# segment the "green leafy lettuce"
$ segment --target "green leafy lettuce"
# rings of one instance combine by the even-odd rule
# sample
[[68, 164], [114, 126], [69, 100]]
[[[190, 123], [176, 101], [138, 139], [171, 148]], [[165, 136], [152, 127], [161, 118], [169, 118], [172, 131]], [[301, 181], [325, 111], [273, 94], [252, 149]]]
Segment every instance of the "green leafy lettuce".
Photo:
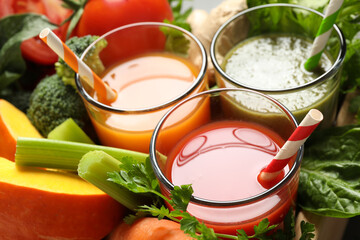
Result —
[[360, 214], [360, 126], [349, 126], [343, 127], [338, 127], [320, 131], [313, 134], [307, 143], [301, 168], [298, 195], [298, 204], [304, 209], [317, 214], [330, 217], [349, 218]]
[[53, 29], [57, 27], [57, 26], [49, 22], [47, 18], [43, 15], [28, 13], [30, 14], [19, 14], [11, 15], [0, 20], [0, 90], [3, 89], [20, 78], [25, 73], [26, 65], [24, 60], [21, 54], [20, 45], [22, 41], [38, 35], [41, 31], [43, 29], [47, 27]]

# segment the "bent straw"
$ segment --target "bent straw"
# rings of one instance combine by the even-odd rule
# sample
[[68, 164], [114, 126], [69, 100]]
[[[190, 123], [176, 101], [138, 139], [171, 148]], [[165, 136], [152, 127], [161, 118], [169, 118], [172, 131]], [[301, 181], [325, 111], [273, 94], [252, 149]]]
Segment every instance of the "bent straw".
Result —
[[259, 181], [264, 183], [269, 182], [273, 180], [280, 174], [282, 170], [288, 163], [292, 157], [296, 154], [300, 147], [308, 138], [311, 134], [316, 128], [323, 119], [323, 115], [320, 111], [315, 109], [311, 109], [307, 114], [300, 124], [295, 130], [276, 155], [266, 168], [262, 170], [259, 176]]
[[307, 71], [311, 71], [316, 68], [319, 63], [327, 42], [329, 38], [332, 31], [332, 28], [335, 23], [337, 17], [339, 13], [344, 0], [331, 0], [326, 10], [325, 15], [321, 23], [315, 38], [310, 55], [310, 56], [305, 63], [304, 66]]
[[96, 91], [99, 100], [104, 103], [110, 103], [116, 100], [117, 96], [116, 92], [103, 82], [101, 78], [94, 73], [84, 62], [79, 59], [76, 55], [63, 41], [47, 27], [40, 32], [39, 37], [61, 58], [76, 72], [88, 83], [90, 87]]

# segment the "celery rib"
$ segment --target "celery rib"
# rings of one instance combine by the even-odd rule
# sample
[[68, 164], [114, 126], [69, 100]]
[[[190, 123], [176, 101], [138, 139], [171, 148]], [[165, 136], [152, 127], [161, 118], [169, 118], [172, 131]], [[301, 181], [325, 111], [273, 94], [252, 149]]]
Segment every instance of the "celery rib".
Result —
[[48, 139], [33, 138], [19, 137], [17, 140], [15, 159], [15, 164], [22, 166], [27, 166], [59, 169], [73, 171], [77, 171], [79, 162], [83, 155], [90, 151], [97, 150], [104, 151], [116, 159], [120, 159], [125, 156], [129, 156], [137, 161], [144, 162], [148, 155], [148, 154], [127, 150], [116, 148], [90, 144]]
[[100, 189], [126, 207], [132, 210], [135, 210], [146, 202], [146, 199], [142, 198], [138, 195], [119, 185], [115, 183], [108, 180], [108, 173], [115, 171], [120, 171], [119, 162], [118, 160], [106, 153], [102, 151], [90, 151], [84, 155], [81, 159], [79, 163], [78, 170], [78, 175], [82, 178]]

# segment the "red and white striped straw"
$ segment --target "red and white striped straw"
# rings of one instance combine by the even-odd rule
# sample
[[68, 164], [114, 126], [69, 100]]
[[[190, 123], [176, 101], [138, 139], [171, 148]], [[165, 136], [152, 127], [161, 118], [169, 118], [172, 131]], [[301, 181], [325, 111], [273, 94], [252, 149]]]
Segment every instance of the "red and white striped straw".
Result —
[[39, 37], [61, 58], [77, 73], [85, 80], [92, 89], [94, 89], [97, 94], [98, 98], [101, 102], [109, 104], [114, 101], [117, 97], [117, 93], [106, 84], [102, 80], [102, 79], [93, 72], [84, 62], [80, 60], [72, 50], [53, 32], [49, 28], [45, 28], [40, 32]]
[[320, 111], [315, 109], [311, 109], [295, 130], [276, 155], [266, 168], [262, 170], [259, 176], [259, 180], [264, 182], [268, 182], [274, 180], [281, 172], [283, 168], [287, 165], [290, 160], [297, 152], [300, 148], [323, 119], [323, 115]]

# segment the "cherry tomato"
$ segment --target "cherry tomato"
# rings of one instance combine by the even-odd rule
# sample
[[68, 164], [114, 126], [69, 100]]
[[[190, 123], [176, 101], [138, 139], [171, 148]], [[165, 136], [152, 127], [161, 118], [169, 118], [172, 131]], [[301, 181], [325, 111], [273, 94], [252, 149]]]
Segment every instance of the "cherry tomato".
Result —
[[89, 34], [94, 35], [101, 35], [115, 28], [132, 23], [146, 21], [152, 21], [161, 22], [165, 19], [172, 20], [173, 17], [171, 8], [167, 0], [89, 0], [84, 8], [84, 12], [79, 22], [75, 31], [75, 35], [82, 36]]
[[[14, 14], [31, 12], [46, 15], [50, 22], [57, 24], [59, 24], [64, 20], [71, 14], [70, 10], [66, 9], [61, 6], [62, 2], [61, 0], [0, 0], [0, 18], [4, 17], [8, 15]], [[22, 54], [24, 58], [30, 61], [43, 65], [49, 65], [53, 64], [57, 61], [58, 57], [52, 50], [37, 37], [22, 41], [21, 48]], [[64, 40], [65, 38], [66, 26], [65, 26], [53, 31]]]

